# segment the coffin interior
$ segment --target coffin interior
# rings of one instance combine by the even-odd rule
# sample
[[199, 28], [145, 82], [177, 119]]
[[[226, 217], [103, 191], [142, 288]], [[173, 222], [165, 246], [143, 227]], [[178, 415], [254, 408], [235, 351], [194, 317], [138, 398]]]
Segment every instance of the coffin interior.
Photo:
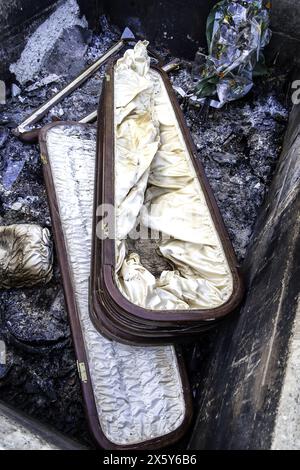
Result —
[[104, 338], [95, 328], [90, 320], [88, 301], [88, 287], [90, 271], [95, 160], [96, 148], [96, 130], [91, 126], [60, 124], [47, 130], [46, 141], [49, 164], [51, 169], [60, 216], [79, 315], [84, 338], [93, 391], [100, 425], [104, 434], [108, 440], [117, 445], [128, 445], [140, 443], [156, 438], [162, 437], [178, 429], [183, 422], [186, 413], [183, 387], [174, 346], [139, 347], [121, 344]]
[[[225, 304], [233, 293], [233, 279], [222, 243], [208, 206], [206, 198], [186, 143], [186, 139], [180, 126], [164, 81], [158, 71], [151, 68], [146, 41], [139, 41], [133, 49], [127, 50], [122, 58], [118, 60], [114, 68], [114, 108], [115, 144], [114, 151], [116, 235], [116, 282], [123, 295], [133, 303], [147, 309], [156, 310], [213, 309]], [[151, 257], [154, 275], [147, 267], [147, 248]], [[163, 266], [160, 273], [156, 266]], [[141, 254], [146, 266], [141, 263]], [[153, 241], [156, 248], [153, 252]]]

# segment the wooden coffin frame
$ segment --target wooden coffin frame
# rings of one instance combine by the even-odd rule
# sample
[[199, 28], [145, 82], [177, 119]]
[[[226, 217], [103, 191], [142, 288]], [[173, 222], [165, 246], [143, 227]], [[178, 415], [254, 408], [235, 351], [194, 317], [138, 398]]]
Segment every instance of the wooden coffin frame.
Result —
[[[53, 173], [51, 167], [51, 158], [48, 151], [47, 140], [47, 135], [49, 131], [60, 126], [70, 126], [88, 129], [92, 125], [69, 122], [57, 122], [46, 125], [40, 132], [39, 140], [41, 153], [41, 160], [43, 164], [43, 172], [49, 204], [56, 250], [61, 272], [66, 304], [71, 330], [77, 361], [86, 415], [90, 431], [97, 446], [112, 450], [134, 450], [157, 449], [170, 445], [179, 440], [187, 430], [192, 418], [192, 400], [182, 355], [179, 348], [173, 351], [176, 362], [176, 366], [181, 380], [181, 395], [185, 405], [183, 418], [178, 427], [173, 431], [152, 439], [131, 444], [120, 445], [113, 442], [107, 438], [101, 426], [93, 389], [88, 357], [86, 350], [84, 334], [82, 329], [78, 306], [75, 297], [75, 289], [73, 275], [68, 254], [67, 241], [65, 237], [59, 206], [59, 199], [56, 192]], [[149, 356], [149, 370], [152, 364]]]
[[229, 299], [222, 305], [216, 308], [199, 310], [155, 310], [145, 309], [132, 303], [124, 297], [118, 288], [114, 280], [115, 256], [115, 241], [111, 239], [100, 240], [96, 234], [96, 226], [100, 218], [96, 216], [97, 207], [103, 204], [114, 205], [114, 66], [115, 60], [109, 67], [104, 82], [99, 110], [98, 135], [95, 183], [94, 221], [92, 254], [90, 315], [97, 329], [110, 338], [138, 344], [153, 344], [187, 340], [191, 340], [198, 334], [209, 329], [238, 307], [243, 297], [243, 283], [237, 265], [237, 261], [230, 240], [214, 197], [182, 113], [167, 75], [162, 69], [156, 66], [151, 67], [160, 74], [166, 89], [195, 170], [197, 175], [215, 226], [220, 238], [231, 273], [233, 282], [233, 292]]

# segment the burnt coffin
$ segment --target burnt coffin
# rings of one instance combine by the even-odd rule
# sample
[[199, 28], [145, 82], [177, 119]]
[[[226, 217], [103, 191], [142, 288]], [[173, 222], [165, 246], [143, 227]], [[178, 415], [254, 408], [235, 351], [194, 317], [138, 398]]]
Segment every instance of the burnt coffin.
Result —
[[107, 72], [98, 115], [99, 119], [98, 129], [91, 280], [91, 317], [96, 327], [106, 336], [126, 342], [150, 344], [191, 339], [195, 335], [210, 328], [236, 308], [242, 297], [242, 284], [233, 250], [218, 209], [167, 75], [159, 67], [151, 66], [147, 50], [147, 42], [140, 41], [111, 66]]

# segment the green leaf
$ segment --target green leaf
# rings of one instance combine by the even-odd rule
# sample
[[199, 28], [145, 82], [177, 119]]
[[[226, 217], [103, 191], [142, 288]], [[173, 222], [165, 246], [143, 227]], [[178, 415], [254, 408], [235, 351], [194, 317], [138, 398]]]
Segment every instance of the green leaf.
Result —
[[214, 94], [216, 90], [216, 83], [217, 85], [219, 79], [215, 76], [207, 79], [203, 79], [198, 82], [195, 87], [195, 92], [197, 96], [201, 98], [210, 96]]
[[265, 58], [263, 54], [261, 52], [259, 62], [257, 62], [253, 70], [253, 77], [257, 77], [267, 75], [268, 71], [268, 68], [265, 62]]
[[206, 35], [208, 47], [209, 50], [211, 45], [212, 40], [213, 30], [215, 19], [215, 15], [217, 11], [225, 2], [224, 0], [223, 0], [219, 2], [213, 7], [208, 16], [206, 26]]

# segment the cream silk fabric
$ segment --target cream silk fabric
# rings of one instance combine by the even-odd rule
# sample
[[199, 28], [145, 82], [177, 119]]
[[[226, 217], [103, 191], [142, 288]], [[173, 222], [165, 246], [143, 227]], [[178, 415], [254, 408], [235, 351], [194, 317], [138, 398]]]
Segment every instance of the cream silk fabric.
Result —
[[[138, 42], [134, 48], [126, 52], [123, 58], [119, 59], [115, 67], [115, 190], [116, 212], [116, 280], [119, 288], [125, 297], [135, 304], [148, 309], [158, 310], [177, 309], [205, 309], [218, 307], [226, 302], [232, 293], [232, 275], [198, 180], [164, 84], [158, 72], [150, 68], [150, 60], [147, 53], [147, 42]], [[163, 271], [159, 278], [155, 278], [141, 263], [138, 254], [127, 252], [126, 239], [131, 230], [135, 228], [139, 221], [144, 227], [160, 232], [163, 240], [159, 245], [160, 254], [174, 266], [174, 270]]]

